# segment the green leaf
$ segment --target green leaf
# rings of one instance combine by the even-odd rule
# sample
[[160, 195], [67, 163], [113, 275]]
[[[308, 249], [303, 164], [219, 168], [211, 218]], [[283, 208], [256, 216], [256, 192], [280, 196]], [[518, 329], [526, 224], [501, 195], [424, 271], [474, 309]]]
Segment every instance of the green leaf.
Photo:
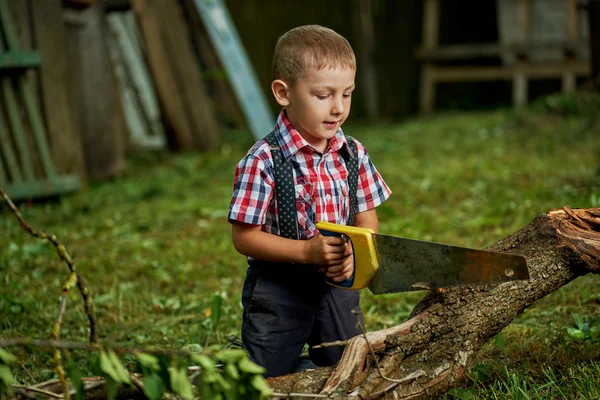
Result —
[[253, 374], [262, 374], [266, 371], [265, 370], [264, 368], [256, 364], [248, 359], [242, 359], [239, 363], [239, 370], [246, 373]]
[[199, 396], [202, 399], [213, 399], [214, 397], [214, 392], [210, 383], [203, 379], [203, 376], [201, 376], [197, 383], [197, 387]]
[[216, 358], [225, 363], [234, 363], [240, 361], [248, 356], [244, 350], [236, 349], [231, 349], [229, 350], [223, 351], [217, 354]]
[[144, 394], [151, 400], [160, 400], [165, 390], [165, 386], [164, 382], [160, 378], [160, 377], [154, 374], [148, 374], [143, 377], [144, 389]]
[[200, 366], [201, 366], [205, 373], [206, 372], [211, 372], [216, 371], [216, 367], [214, 361], [210, 358], [205, 355], [199, 354], [191, 354], [190, 357], [192, 361]]
[[117, 383], [123, 383], [132, 384], [128, 373], [114, 352], [110, 351], [106, 352], [102, 351], [100, 353], [100, 366], [101, 370], [105, 373]]
[[585, 340], [586, 336], [585, 333], [577, 329], [572, 328], [568, 328], [567, 331], [569, 337], [575, 340], [576, 340], [580, 341]]
[[211, 301], [211, 311], [210, 318], [212, 322], [214, 330], [216, 330], [220, 321], [222, 314], [222, 303], [223, 299], [220, 293], [216, 293], [213, 297]]
[[220, 385], [223, 390], [224, 391], [228, 391], [232, 389], [232, 387], [230, 383], [225, 380], [221, 374], [215, 374], [216, 379], [215, 382]]
[[577, 313], [573, 313], [571, 316], [576, 327], [581, 331], [584, 324], [582, 317], [578, 314]]
[[265, 397], [270, 396], [272, 392], [272, 388], [268, 385], [263, 377], [259, 375], [255, 375], [251, 380], [251, 384], [261, 395]]
[[228, 363], [227, 365], [226, 363], [224, 370], [226, 374], [234, 380], [236, 381], [240, 379], [240, 375], [235, 365], [230, 363]]
[[16, 384], [17, 382], [13, 376], [8, 366], [4, 365], [0, 365], [0, 381], [8, 387], [13, 384]]
[[193, 400], [193, 391], [192, 386], [188, 379], [187, 374], [187, 370], [183, 368], [177, 368], [173, 367], [169, 368], [169, 372], [171, 385], [172, 388], [175, 393], [181, 395], [185, 399]]
[[67, 365], [67, 370], [68, 376], [76, 390], [76, 398], [79, 400], [83, 400], [85, 396], [84, 395], [84, 387], [82, 379], [83, 373], [79, 367], [70, 359]]
[[11, 385], [17, 383], [11, 372], [8, 366], [4, 365], [0, 365], [0, 399], [4, 399], [6, 394], [8, 398], [12, 398], [13, 393]]
[[106, 393], [107, 399], [111, 400], [115, 400], [116, 399], [118, 384], [109, 376], [108, 378], [107, 376], [105, 383]]
[[16, 357], [4, 350], [5, 349], [0, 348], [0, 365], [1, 363], [5, 364], [9, 364], [12, 363], [16, 361]]
[[160, 369], [159, 359], [155, 356], [150, 354], [142, 353], [136, 353], [135, 355], [140, 364], [144, 367], [151, 371], [159, 371]]

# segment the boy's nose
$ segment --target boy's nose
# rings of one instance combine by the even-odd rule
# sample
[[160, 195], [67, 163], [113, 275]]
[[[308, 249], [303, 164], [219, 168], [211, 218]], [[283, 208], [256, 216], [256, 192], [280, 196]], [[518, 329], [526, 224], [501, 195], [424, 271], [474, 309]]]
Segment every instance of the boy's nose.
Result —
[[331, 112], [334, 115], [339, 115], [343, 114], [344, 110], [343, 98], [336, 98], [333, 104]]

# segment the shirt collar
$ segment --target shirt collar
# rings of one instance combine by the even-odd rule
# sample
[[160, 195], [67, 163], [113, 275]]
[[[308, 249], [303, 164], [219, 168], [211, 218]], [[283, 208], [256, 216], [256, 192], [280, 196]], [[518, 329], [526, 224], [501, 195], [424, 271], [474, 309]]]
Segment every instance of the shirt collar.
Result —
[[[318, 151], [304, 139], [292, 125], [288, 119], [284, 109], [283, 108], [278, 117], [275, 128], [275, 135], [279, 145], [282, 150], [285, 160], [289, 159], [301, 149], [308, 147], [313, 153]], [[355, 157], [348, 145], [347, 140], [341, 128], [338, 129], [334, 137], [330, 140], [326, 151], [333, 152], [331, 153], [341, 150], [344, 146], [351, 157]]]

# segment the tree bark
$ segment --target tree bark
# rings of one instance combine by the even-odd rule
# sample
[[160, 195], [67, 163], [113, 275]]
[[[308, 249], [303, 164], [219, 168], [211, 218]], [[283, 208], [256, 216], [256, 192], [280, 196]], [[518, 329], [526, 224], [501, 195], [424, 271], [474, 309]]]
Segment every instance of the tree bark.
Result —
[[[269, 379], [269, 383], [276, 393], [318, 393], [343, 398], [361, 398], [412, 399], [436, 397], [455, 386], [475, 359], [476, 354], [487, 341], [498, 333], [535, 301], [560, 288], [579, 276], [600, 271], [600, 208], [580, 209], [573, 210], [566, 206], [538, 217], [525, 227], [490, 246], [488, 250], [523, 255], [527, 259], [531, 280], [508, 282], [502, 284], [447, 288], [429, 292], [415, 308], [407, 321], [397, 326], [355, 337], [347, 345], [341, 360], [336, 367], [319, 368], [292, 375]], [[370, 354], [370, 347], [378, 358], [379, 370]]]

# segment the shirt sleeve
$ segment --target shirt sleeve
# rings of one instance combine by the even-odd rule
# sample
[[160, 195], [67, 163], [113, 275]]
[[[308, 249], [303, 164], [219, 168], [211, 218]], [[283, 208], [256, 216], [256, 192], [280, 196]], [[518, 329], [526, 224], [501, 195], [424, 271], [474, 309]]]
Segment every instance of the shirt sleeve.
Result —
[[357, 142], [357, 148], [359, 160], [359, 171], [357, 189], [357, 206], [358, 212], [363, 212], [375, 208], [385, 201], [391, 195], [391, 191], [375, 167], [367, 152], [366, 148]]
[[262, 159], [252, 154], [247, 154], [236, 166], [233, 191], [228, 217], [228, 222], [241, 222], [256, 225], [264, 225], [266, 218], [266, 214], [273, 195], [274, 181], [272, 175], [268, 173], [265, 163]]

